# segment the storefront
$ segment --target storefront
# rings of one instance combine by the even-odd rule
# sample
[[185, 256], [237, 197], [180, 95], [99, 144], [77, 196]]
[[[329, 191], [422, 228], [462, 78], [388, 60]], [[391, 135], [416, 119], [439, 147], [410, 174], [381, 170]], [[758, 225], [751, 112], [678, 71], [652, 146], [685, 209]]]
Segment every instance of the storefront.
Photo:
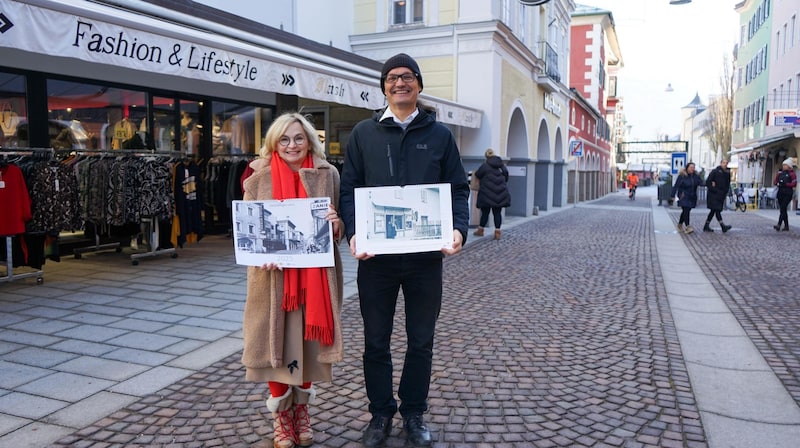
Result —
[[[166, 0], [106, 1], [0, 0], [0, 147], [5, 154], [21, 155], [38, 148], [49, 148], [58, 161], [69, 157], [104, 158], [110, 155], [186, 164], [182, 179], [193, 190], [196, 181], [204, 181], [202, 196], [192, 190], [191, 199], [203, 201], [192, 210], [200, 209], [204, 224], [201, 232], [224, 232], [230, 228], [230, 200], [236, 198], [239, 170], [258, 153], [268, 126], [279, 113], [298, 110], [312, 118], [332, 163], [341, 165], [345, 143], [353, 126], [386, 104], [377, 82], [381, 66], [379, 62], [315, 42], [196, 3]], [[479, 112], [429, 97], [427, 102], [444, 122], [456, 128], [464, 122], [481, 121]], [[108, 223], [95, 221], [97, 231]], [[71, 230], [60, 226], [57, 231]]]

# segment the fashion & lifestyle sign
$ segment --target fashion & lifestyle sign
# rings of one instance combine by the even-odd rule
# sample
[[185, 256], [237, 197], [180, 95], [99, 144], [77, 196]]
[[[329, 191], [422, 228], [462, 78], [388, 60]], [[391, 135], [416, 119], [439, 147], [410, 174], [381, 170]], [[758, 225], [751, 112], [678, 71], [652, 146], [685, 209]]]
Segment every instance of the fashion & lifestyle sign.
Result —
[[[379, 87], [298, 67], [258, 58], [254, 56], [122, 26], [103, 21], [9, 0], [0, 0], [0, 12], [4, 17], [4, 31], [0, 36], [0, 46], [54, 56], [73, 58], [84, 61], [244, 87], [338, 103], [362, 108], [377, 109], [384, 106], [385, 100]], [[208, 35], [209, 39], [225, 39], [218, 36]], [[254, 54], [260, 49], [253, 46]]]

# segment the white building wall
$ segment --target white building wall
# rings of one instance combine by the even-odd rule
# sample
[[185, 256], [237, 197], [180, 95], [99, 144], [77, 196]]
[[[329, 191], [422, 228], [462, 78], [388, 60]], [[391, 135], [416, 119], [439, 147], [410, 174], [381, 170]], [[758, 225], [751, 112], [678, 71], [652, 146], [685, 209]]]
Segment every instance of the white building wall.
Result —
[[[767, 109], [800, 109], [800, 2], [784, 0], [774, 2], [772, 13], [772, 38], [769, 62], [768, 98]], [[781, 127], [767, 126], [766, 135], [776, 134], [786, 131]]]
[[[349, 36], [353, 33], [354, 17], [353, 0], [270, 0], [268, 9], [263, 0], [194, 0], [200, 3], [276, 28], [280, 29], [323, 44], [328, 44], [340, 49], [350, 51]], [[379, 12], [385, 12], [385, 8], [378, 8]]]

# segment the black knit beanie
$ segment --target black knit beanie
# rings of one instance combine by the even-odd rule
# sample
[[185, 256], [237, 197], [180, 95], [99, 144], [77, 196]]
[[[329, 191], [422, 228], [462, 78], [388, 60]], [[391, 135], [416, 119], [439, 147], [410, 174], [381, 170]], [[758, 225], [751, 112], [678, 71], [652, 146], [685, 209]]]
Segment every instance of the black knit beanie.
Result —
[[386, 93], [384, 84], [388, 72], [395, 68], [402, 67], [409, 68], [416, 75], [421, 91], [423, 87], [423, 82], [419, 67], [416, 61], [408, 55], [404, 53], [400, 53], [388, 59], [384, 64], [381, 72], [381, 76], [380, 80], [382, 92]]

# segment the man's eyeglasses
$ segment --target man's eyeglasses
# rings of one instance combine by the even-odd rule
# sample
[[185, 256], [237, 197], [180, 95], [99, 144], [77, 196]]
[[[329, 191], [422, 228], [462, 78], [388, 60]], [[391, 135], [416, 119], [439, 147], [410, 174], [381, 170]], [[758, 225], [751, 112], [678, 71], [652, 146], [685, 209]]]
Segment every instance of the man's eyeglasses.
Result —
[[414, 82], [416, 79], [416, 75], [413, 73], [405, 73], [401, 75], [391, 74], [386, 76], [385, 81], [390, 84], [394, 84], [399, 80], [397, 79], [402, 79], [403, 82], [408, 84]]
[[302, 146], [306, 142], [306, 138], [301, 135], [297, 135], [293, 139], [287, 136], [284, 136], [279, 139], [280, 146], [284, 147], [288, 147], [293, 140], [296, 146]]

